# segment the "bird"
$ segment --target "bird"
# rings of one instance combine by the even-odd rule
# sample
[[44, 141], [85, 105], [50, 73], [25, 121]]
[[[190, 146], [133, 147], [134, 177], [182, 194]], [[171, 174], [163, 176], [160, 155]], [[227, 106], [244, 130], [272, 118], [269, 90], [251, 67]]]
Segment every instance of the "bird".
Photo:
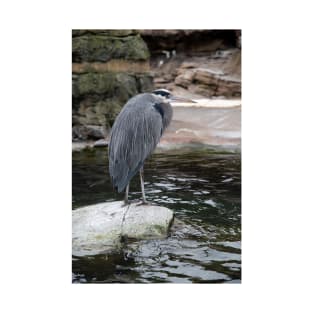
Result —
[[148, 93], [141, 93], [134, 96], [128, 100], [116, 118], [112, 127], [108, 150], [109, 158], [109, 172], [113, 187], [119, 193], [125, 190], [124, 206], [132, 203], [128, 198], [130, 180], [139, 172], [141, 185], [142, 197], [141, 204], [149, 204], [145, 197], [143, 170], [145, 160], [152, 154], [165, 130], [169, 125], [173, 116], [172, 102], [196, 102], [189, 99], [175, 96], [169, 91], [165, 89], [158, 89]]

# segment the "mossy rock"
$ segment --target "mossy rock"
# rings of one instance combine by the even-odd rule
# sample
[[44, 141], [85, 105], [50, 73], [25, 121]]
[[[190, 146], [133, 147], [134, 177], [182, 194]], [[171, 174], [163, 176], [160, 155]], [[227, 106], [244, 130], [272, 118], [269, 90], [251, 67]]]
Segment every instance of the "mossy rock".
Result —
[[73, 91], [75, 91], [75, 96], [79, 97], [90, 94], [94, 94], [103, 95], [103, 97], [116, 97], [122, 101], [126, 101], [128, 98], [137, 93], [137, 82], [135, 76], [125, 73], [113, 73], [110, 72], [106, 73], [90, 73], [79, 75], [78, 78], [73, 80]]
[[136, 77], [138, 93], [151, 92], [153, 89], [153, 76], [150, 74], [139, 74], [134, 77]]
[[75, 99], [76, 98], [79, 96], [78, 81], [79, 76], [77, 75], [72, 74], [72, 95]]
[[85, 29], [81, 30], [72, 30], [72, 35], [73, 37], [80, 36], [88, 34], [100, 34], [110, 36], [114, 36], [121, 37], [137, 34], [140, 32], [137, 30], [129, 30], [118, 29], [114, 30], [102, 29], [103, 30], [95, 29]]
[[136, 75], [127, 73], [111, 73], [90, 73], [78, 75], [73, 75], [73, 101], [72, 105], [73, 115], [73, 124], [86, 125], [86, 124], [103, 125], [108, 128], [110, 128], [121, 109], [131, 97], [138, 93], [152, 90], [153, 84], [151, 75], [145, 74]]
[[109, 99], [104, 101], [100, 101], [95, 104], [95, 111], [99, 119], [100, 124], [105, 126], [106, 128], [110, 129], [112, 126], [116, 117], [119, 113], [123, 106], [123, 104], [119, 101], [118, 100], [113, 98], [114, 99]]
[[73, 95], [74, 99], [80, 97], [87, 95], [102, 95], [103, 98], [114, 97], [123, 101], [127, 101], [129, 98], [137, 93], [151, 90], [153, 87], [152, 75], [146, 74], [136, 75], [128, 73], [116, 73], [109, 72], [105, 73], [88, 73], [74, 76], [72, 81]]
[[[86, 73], [88, 74], [79, 75], [78, 80], [74, 81], [74, 85], [73, 89], [74, 91], [74, 86], [78, 92], [76, 95], [80, 96], [88, 94], [104, 94], [108, 96], [113, 96], [114, 90], [116, 87], [116, 80], [115, 78], [116, 74], [112, 73]], [[77, 88], [75, 85], [76, 82]]]
[[122, 108], [125, 103], [115, 98], [111, 98], [104, 100], [96, 101], [95, 99], [86, 97], [83, 101], [81, 101], [77, 110], [73, 111], [73, 120], [76, 120], [76, 125], [86, 125], [90, 124], [103, 126], [109, 130], [112, 126], [116, 117]]
[[149, 57], [149, 51], [146, 44], [140, 36], [141, 35], [134, 35], [123, 37], [98, 34], [85, 34], [85, 35], [72, 38], [72, 62], [106, 62], [112, 59], [141, 60], [147, 60]]

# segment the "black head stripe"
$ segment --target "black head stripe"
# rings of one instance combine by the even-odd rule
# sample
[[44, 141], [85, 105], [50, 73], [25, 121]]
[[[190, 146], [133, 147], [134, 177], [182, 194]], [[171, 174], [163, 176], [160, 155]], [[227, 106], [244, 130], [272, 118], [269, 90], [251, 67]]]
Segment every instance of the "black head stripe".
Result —
[[159, 103], [155, 103], [154, 106], [154, 107], [156, 110], [157, 111], [158, 111], [162, 118], [163, 120], [164, 115], [164, 111], [162, 107]]

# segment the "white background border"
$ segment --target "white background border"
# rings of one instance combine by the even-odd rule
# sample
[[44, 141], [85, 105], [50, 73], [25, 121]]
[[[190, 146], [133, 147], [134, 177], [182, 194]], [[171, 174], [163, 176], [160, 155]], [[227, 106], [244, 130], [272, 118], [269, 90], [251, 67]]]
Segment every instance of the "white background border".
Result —
[[[2, 312], [97, 312], [101, 311], [142, 312], [198, 312], [202, 310], [209, 312], [312, 312], [311, 294], [312, 270], [312, 137], [312, 19], [309, 1], [263, 1], [258, 3], [250, 1], [192, 1], [185, 4], [177, 1], [129, 2], [63, 1], [30, 1], [5, 1], [0, 5], [1, 37], [1, 111], [0, 116], [1, 138], [1, 279], [2, 291], [0, 307]], [[109, 284], [71, 285], [71, 28], [175, 28], [242, 29], [243, 83], [243, 244], [242, 285], [155, 285], [115, 285]]]

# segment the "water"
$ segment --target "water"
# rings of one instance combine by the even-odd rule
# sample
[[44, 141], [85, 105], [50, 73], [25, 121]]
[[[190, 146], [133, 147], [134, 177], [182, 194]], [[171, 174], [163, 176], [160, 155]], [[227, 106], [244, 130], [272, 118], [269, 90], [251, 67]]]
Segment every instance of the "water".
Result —
[[[176, 283], [240, 283], [241, 279], [241, 158], [240, 153], [220, 152], [204, 148], [177, 150], [157, 152], [145, 164], [145, 184], [147, 200], [167, 207], [174, 210], [176, 219], [168, 238], [165, 239], [127, 242], [122, 250], [113, 255], [102, 255], [83, 257], [73, 257], [72, 273], [73, 283], [157, 283], [161, 282]], [[123, 200], [123, 195], [114, 193], [109, 178], [107, 152], [105, 147], [73, 153], [73, 208], [105, 201]], [[131, 181], [130, 192], [130, 199], [135, 199], [141, 197], [139, 175]]]

